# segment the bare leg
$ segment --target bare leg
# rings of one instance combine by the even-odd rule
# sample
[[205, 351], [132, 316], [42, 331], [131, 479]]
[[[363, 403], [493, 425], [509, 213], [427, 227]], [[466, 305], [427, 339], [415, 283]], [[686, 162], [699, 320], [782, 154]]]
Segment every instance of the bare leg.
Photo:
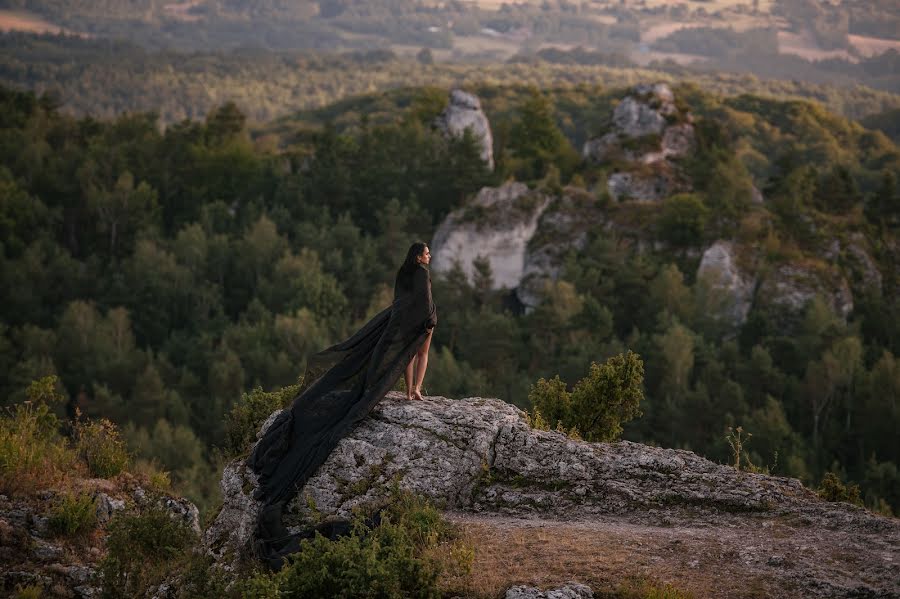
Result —
[[416, 356], [413, 356], [410, 361], [406, 368], [405, 373], [405, 379], [407, 392], [406, 393], [408, 401], [413, 399], [414, 375], [414, 365], [416, 360]]
[[429, 333], [416, 355], [415, 380], [415, 388], [412, 394], [418, 399], [423, 399], [421, 392], [421, 387], [424, 380], [425, 372], [427, 368], [428, 360], [428, 354], [433, 331], [433, 329]]

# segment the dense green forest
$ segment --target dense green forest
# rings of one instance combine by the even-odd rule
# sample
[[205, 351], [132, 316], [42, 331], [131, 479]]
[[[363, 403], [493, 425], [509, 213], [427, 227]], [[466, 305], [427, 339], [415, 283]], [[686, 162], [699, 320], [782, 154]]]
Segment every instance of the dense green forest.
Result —
[[[186, 120], [161, 128], [156, 114], [134, 113], [107, 120], [65, 115], [53, 98], [7, 89], [0, 92], [0, 383], [4, 404], [20, 402], [28, 382], [49, 374], [59, 374], [72, 413], [109, 417], [122, 426], [132, 452], [171, 471], [175, 486], [206, 509], [215, 504], [227, 413], [252, 388], [276, 389], [296, 382], [309, 355], [348, 334], [390, 301], [394, 273], [411, 240], [430, 240], [441, 219], [480, 188], [515, 177], [552, 194], [577, 193], [591, 210], [629, 221], [659, 246], [639, 253], [614, 229], [596, 225], [584, 250], [569, 254], [562, 276], [540, 307], [527, 315], [511, 308], [506, 293], [492, 291], [490, 269], [483, 266], [472, 283], [459, 271], [434, 279], [434, 296], [442, 318], [431, 350], [426, 392], [454, 397], [490, 394], [527, 408], [530, 385], [559, 375], [572, 386], [592, 364], [632, 348], [646, 363], [644, 416], [625, 426], [625, 439], [691, 449], [719, 462], [728, 459], [727, 426], [740, 426], [754, 434], [748, 448], [755, 463], [814, 484], [829, 470], [861, 486], [867, 506], [888, 513], [900, 510], [897, 433], [900, 422], [900, 280], [897, 272], [900, 150], [889, 138], [803, 100], [784, 101], [747, 94], [725, 98], [695, 84], [677, 85], [675, 95], [697, 115], [698, 152], [683, 165], [695, 183], [695, 192], [657, 207], [608, 201], [599, 167], [580, 163], [574, 144], [602, 131], [625, 87], [550, 90], [484, 85], [478, 89], [494, 127], [497, 170], [487, 173], [470, 138], [450, 142], [430, 125], [446, 101], [447, 89], [430, 87], [363, 97], [282, 121], [252, 141], [245, 114], [233, 103], [221, 104], [203, 120]], [[788, 259], [816, 261], [829, 239], [853, 234], [866, 237], [883, 276], [883, 293], [854, 285], [855, 309], [845, 321], [817, 300], [789, 327], [776, 315], [757, 309], [736, 336], [711, 319], [703, 286], [694, 281], [700, 249], [724, 235], [758, 241], [769, 269]], [[746, 201], [750, 180], [765, 191], [765, 205]]]
[[[632, 68], [620, 54], [587, 53], [583, 50], [520, 55], [510, 64], [419, 63], [384, 50], [343, 54], [315, 54], [244, 49], [227, 52], [151, 52], [129, 42], [46, 35], [0, 34], [0, 83], [54, 95], [66, 111], [101, 118], [114, 118], [124, 112], [155, 112], [164, 124], [205, 117], [215, 106], [233, 100], [253, 123], [263, 123], [295, 111], [323, 107], [353, 96], [408, 86], [534, 85], [542, 89], [600, 85], [616, 87], [651, 79], [669, 81], [692, 79], [711, 92], [728, 95], [746, 92], [782, 98], [809, 98], [822, 103], [832, 111], [856, 119], [900, 108], [899, 95], [856, 85], [842, 87], [829, 82], [836, 74], [819, 70], [811, 76], [814, 82], [793, 78], [789, 68], [772, 73], [785, 79], [760, 79], [748, 71], [748, 57], [733, 61], [742, 74], [700, 71], [672, 63], [653, 69]], [[782, 55], [775, 60], [768, 54], [758, 62], [770, 72], [793, 60]]]

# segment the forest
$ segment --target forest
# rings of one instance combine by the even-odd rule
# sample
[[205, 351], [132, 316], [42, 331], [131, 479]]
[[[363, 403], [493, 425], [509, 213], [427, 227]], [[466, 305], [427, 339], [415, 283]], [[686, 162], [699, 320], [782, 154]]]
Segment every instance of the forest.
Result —
[[[67, 402], [67, 416], [107, 417], [119, 425], [134, 456], [169, 471], [176, 488], [206, 510], [214, 508], [229, 416], [251, 394], [295, 385], [309, 355], [341, 339], [390, 302], [394, 273], [412, 240], [430, 240], [441, 219], [481, 188], [514, 178], [553, 195], [574, 190], [595, 210], [629, 218], [659, 246], [642, 252], [613, 229], [594, 227], [584, 251], [570, 252], [561, 277], [533, 313], [514, 309], [505, 291], [492, 289], [490, 268], [482, 264], [472, 282], [458, 270], [434, 279], [434, 296], [442, 318], [432, 346], [425, 392], [453, 397], [495, 396], [529, 409], [529, 392], [538, 380], [557, 376], [571, 388], [596, 363], [633, 349], [645, 363], [643, 416], [625, 425], [623, 439], [692, 450], [720, 463], [729, 459], [728, 426], [753, 433], [746, 449], [759, 467], [815, 485], [829, 472], [860, 487], [866, 507], [888, 514], [900, 511], [897, 432], [900, 423], [900, 293], [896, 258], [900, 225], [900, 149], [883, 133], [866, 129], [814, 102], [716, 93], [690, 82], [672, 88], [697, 117], [698, 151], [683, 166], [696, 185], [690, 196], [652, 208], [609, 200], [600, 169], [582, 161], [576, 148], [585, 137], [600, 134], [626, 86], [574, 90], [485, 84], [478, 88], [494, 130], [496, 171], [487, 171], [471, 138], [446, 139], [431, 124], [447, 101], [447, 88], [419, 87], [358, 98], [271, 124], [266, 135], [251, 137], [246, 113], [234, 103], [219, 104], [204, 118], [161, 125], [157, 112], [136, 112], [109, 119], [69, 116], [54, 97], [5, 88], [0, 91], [0, 396], [6, 407], [21, 402], [29, 382], [56, 374]], [[812, 301], [795, 323], [758, 309], [735, 335], [710, 318], [705, 288], [694, 279], [701, 249], [727, 236], [757, 239], [770, 269], [789, 259], [816, 262], [832, 237], [864, 235], [883, 276], [882, 291], [854, 286], [854, 309], [846, 320], [821, 301]], [[767, 200], [760, 206], [747, 200], [751, 180]]]
[[[720, 71], [656, 62], [649, 68], [635, 68], [624, 55], [576, 48], [567, 52], [547, 50], [514, 56], [509, 62], [424, 64], [383, 49], [342, 53], [274, 52], [250, 48], [227, 51], [149, 51], [129, 41], [11, 33], [0, 35], [0, 84], [54, 96], [64, 111], [80, 116], [111, 119], [124, 112], [154, 112], [165, 125], [188, 119], [203, 119], [216, 106], [232, 100], [246, 113], [251, 129], [299, 110], [318, 109], [355, 96], [407, 86], [534, 85], [542, 89], [573, 89], [583, 86], [622, 86], [649, 79], [673, 82], [688, 78], [712, 92], [729, 95], [747, 92], [781, 98], [808, 98], [822, 103], [832, 111], [856, 120], [900, 108], [900, 95], [856, 84], [859, 76], [869, 77], [857, 64], [828, 70], [797, 57], [781, 55], [774, 61], [769, 51], [754, 59], [754, 53], [730, 53], [716, 59], [726, 70]], [[891, 53], [872, 59], [872, 78], [890, 82]], [[756, 66], [768, 75], [759, 77], [753, 74]]]

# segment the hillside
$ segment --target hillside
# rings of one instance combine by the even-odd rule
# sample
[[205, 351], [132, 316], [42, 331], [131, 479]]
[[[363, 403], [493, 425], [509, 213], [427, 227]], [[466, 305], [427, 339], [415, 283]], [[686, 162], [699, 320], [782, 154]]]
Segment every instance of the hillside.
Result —
[[[255, 401], [274, 388], [288, 398], [309, 356], [346, 336], [388, 303], [396, 265], [413, 240], [427, 239], [435, 249], [434, 292], [443, 323], [435, 334], [426, 388], [431, 395], [494, 396], [531, 410], [533, 386], [543, 379], [572, 391], [593, 364], [632, 349], [647, 363], [643, 417], [627, 424], [622, 437], [633, 442], [690, 450], [715, 462], [729, 459], [728, 427], [752, 432], [751, 462], [814, 487], [830, 476], [859, 487], [859, 503], [886, 515], [900, 510], [897, 445], [900, 338], [897, 147], [888, 137], [809, 102], [752, 95], [722, 96], [691, 84], [665, 85], [652, 80], [622, 87], [551, 89], [499, 86], [472, 87], [492, 135], [488, 154], [483, 139], [452, 134], [447, 115], [451, 90], [429, 87], [361, 97], [273, 124], [255, 138], [238, 106], [221, 104], [206, 119], [163, 128], [154, 115], [134, 114], [111, 120], [79, 119], [60, 112], [51, 99], [3, 89], [0, 140], [0, 228], [2, 232], [0, 357], [3, 405], [20, 404], [29, 381], [55, 373], [62, 381], [67, 410], [116, 421], [131, 452], [170, 471], [173, 487], [209, 514], [217, 505], [221, 454], [241, 444], [242, 401]], [[455, 269], [449, 241], [471, 235], [469, 262]]]

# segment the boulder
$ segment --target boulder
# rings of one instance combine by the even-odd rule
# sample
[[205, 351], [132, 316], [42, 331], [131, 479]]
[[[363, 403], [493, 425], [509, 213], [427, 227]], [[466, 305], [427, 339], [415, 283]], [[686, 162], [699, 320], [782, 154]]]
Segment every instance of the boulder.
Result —
[[[599, 555], [585, 556], [573, 534], [603, 535], [616, 540], [608, 549], [620, 556], [621, 551], [670, 568], [696, 568], [702, 558], [706, 569], [728, 568], [727, 577], [744, 576], [744, 581], [763, 580], [767, 596], [849, 596], [895, 596], [900, 590], [894, 566], [900, 555], [900, 522], [849, 504], [826, 502], [796, 479], [745, 472], [707, 460], [689, 451], [654, 447], [631, 442], [589, 443], [556, 432], [531, 429], [522, 410], [497, 399], [475, 397], [457, 400], [431, 396], [420, 402], [408, 402], [400, 393], [391, 392], [344, 438], [287, 509], [284, 521], [290, 531], [316, 520], [350, 516], [354, 507], [388, 498], [394, 485], [430, 497], [455, 522], [492, 535], [508, 535], [513, 528], [520, 534], [564, 535], [572, 553], [608, 568], [612, 562]], [[259, 505], [252, 498], [257, 482], [239, 457], [226, 466], [228, 484], [222, 509], [204, 538], [204, 545], [222, 566], [249, 555], [249, 542]], [[519, 595], [512, 596], [585, 597], [588, 591], [571, 582], [567, 595]], [[677, 544], [690, 552], [691, 564], [670, 549]], [[512, 587], [506, 592], [529, 593], [529, 588]]]
[[718, 240], [703, 253], [697, 274], [697, 279], [705, 281], [713, 291], [721, 293], [724, 297], [724, 301], [721, 307], [721, 316], [730, 322], [733, 327], [740, 327], [746, 320], [752, 304], [756, 281], [756, 277], [741, 270], [738, 265], [735, 252], [735, 247], [733, 243], [725, 240]]
[[478, 142], [481, 150], [481, 157], [492, 171], [494, 167], [492, 135], [489, 122], [481, 107], [479, 99], [474, 95], [458, 89], [451, 90], [449, 105], [436, 120], [436, 126], [446, 135], [457, 137], [462, 137], [467, 128]]
[[512, 289], [517, 287], [523, 276], [527, 246], [537, 227], [538, 220], [549, 202], [549, 198], [540, 192], [532, 191], [522, 183], [510, 182], [496, 188], [485, 187], [465, 206], [450, 213], [438, 227], [431, 244], [433, 257], [431, 268], [435, 273], [447, 273], [457, 261], [471, 281], [474, 275], [473, 261], [480, 257], [486, 258], [490, 264], [495, 289], [505, 288]]

